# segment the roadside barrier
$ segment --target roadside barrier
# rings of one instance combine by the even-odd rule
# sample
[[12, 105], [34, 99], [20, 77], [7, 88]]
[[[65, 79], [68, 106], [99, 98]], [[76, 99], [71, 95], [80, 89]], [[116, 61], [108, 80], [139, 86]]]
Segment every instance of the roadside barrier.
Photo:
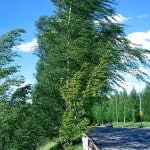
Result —
[[83, 146], [83, 150], [100, 150], [94, 143], [92, 139], [85, 134], [83, 134], [82, 139]]

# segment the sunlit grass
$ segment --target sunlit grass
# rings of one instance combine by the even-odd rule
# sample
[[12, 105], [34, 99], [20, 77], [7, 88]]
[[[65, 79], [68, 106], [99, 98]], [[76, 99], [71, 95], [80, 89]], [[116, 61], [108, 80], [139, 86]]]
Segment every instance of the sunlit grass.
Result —
[[72, 150], [83, 150], [82, 144], [78, 144], [80, 145], [76, 145], [72, 147]]
[[[53, 140], [49, 141], [42, 146], [37, 149], [38, 150], [50, 150], [60, 142], [60, 139], [58, 138], [54, 138]], [[118, 122], [113, 122], [113, 126], [116, 127], [141, 127], [141, 122], [137, 122], [135, 123], [131, 122], [127, 122], [123, 123], [125, 122], [120, 122], [116, 123]], [[82, 145], [82, 143], [78, 143], [80, 144], [75, 145], [72, 147], [67, 150], [83, 150]], [[150, 127], [150, 122], [142, 122], [142, 127]]]
[[37, 149], [38, 150], [49, 150], [53, 148], [51, 147], [53, 147], [59, 142], [59, 138], [55, 138], [53, 139], [50, 141], [49, 141]]
[[[38, 150], [52, 150], [50, 149], [54, 150], [53, 149], [58, 143], [59, 141], [60, 143], [60, 139], [58, 138], [56, 138], [54, 139], [50, 141], [49, 141], [37, 149]], [[80, 144], [73, 145], [72, 147], [68, 148], [68, 150], [83, 150], [82, 145], [82, 143], [78, 143]]]
[[136, 123], [130, 122], [124, 122], [126, 123], [122, 122], [120, 122], [116, 123], [118, 122], [113, 122], [113, 126], [114, 126], [118, 127], [116, 126], [121, 127], [150, 127], [150, 122], [141, 122], [143, 123], [139, 122], [134, 122]]

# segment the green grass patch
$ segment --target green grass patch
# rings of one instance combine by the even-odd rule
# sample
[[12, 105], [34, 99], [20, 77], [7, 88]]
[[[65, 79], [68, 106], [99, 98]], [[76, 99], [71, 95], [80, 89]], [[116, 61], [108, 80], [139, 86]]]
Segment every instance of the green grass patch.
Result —
[[[62, 150], [61, 145], [61, 140], [59, 138], [55, 138], [47, 142], [37, 149], [38, 150], [60, 150], [61, 149]], [[66, 150], [83, 150], [82, 145], [81, 139], [79, 143], [78, 139], [73, 146], [67, 148], [69, 149]]]
[[118, 127], [116, 126], [121, 127], [150, 127], [150, 122], [142, 122], [142, 125], [141, 122], [134, 122], [136, 123], [130, 122], [124, 122], [126, 123], [122, 122], [120, 122], [116, 123], [118, 122], [113, 122], [113, 126], [114, 126]]
[[73, 150], [83, 150], [82, 144], [74, 146], [73, 145]]
[[60, 139], [59, 138], [55, 138], [53, 139], [49, 141], [48, 141], [37, 149], [38, 150], [51, 150], [56, 147], [60, 144]]
[[75, 145], [73, 145], [73, 146], [68, 148], [67, 150], [83, 150], [82, 143], [79, 144]]
[[[60, 150], [61, 148], [60, 149], [61, 143], [61, 139], [57, 137], [58, 138], [55, 138], [47, 142], [37, 149], [38, 150]], [[136, 123], [130, 122], [124, 122], [126, 123], [122, 122], [120, 122], [116, 123], [118, 122], [113, 122], [113, 126], [116, 127], [137, 127], [137, 128], [141, 127], [141, 122], [134, 122]], [[74, 145], [71, 147], [66, 150], [83, 150], [82, 146], [81, 137], [76, 137], [78, 138], [74, 139]], [[150, 122], [142, 122], [142, 127], [150, 127]], [[92, 128], [95, 126], [91, 127]]]

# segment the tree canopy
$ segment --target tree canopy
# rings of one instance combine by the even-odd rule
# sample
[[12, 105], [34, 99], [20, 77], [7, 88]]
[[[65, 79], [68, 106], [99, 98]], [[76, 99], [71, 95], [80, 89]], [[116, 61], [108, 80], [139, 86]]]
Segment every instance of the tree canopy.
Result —
[[[65, 139], [69, 140], [78, 133], [76, 128], [76, 126], [81, 133], [91, 121], [91, 116], [90, 109], [94, 103], [102, 103], [112, 89], [117, 85], [121, 86], [120, 82], [124, 81], [122, 74], [130, 74], [141, 80], [145, 80], [146, 74], [139, 69], [140, 63], [149, 66], [147, 55], [150, 51], [143, 49], [141, 49], [133, 45], [126, 37], [124, 31], [124, 26], [111, 20], [116, 14], [114, 7], [114, 1], [108, 0], [88, 0], [84, 1], [66, 0], [52, 0], [56, 9], [55, 15], [49, 17], [45, 16], [41, 17], [36, 24], [38, 32], [37, 36], [38, 40], [39, 48], [36, 53], [39, 58], [37, 65], [37, 80], [38, 82], [35, 88], [37, 93], [41, 93], [34, 101], [45, 108], [49, 106], [45, 113], [51, 114], [50, 117], [58, 115], [60, 123], [58, 130], [60, 127], [60, 132]], [[53, 116], [48, 109], [55, 111]], [[81, 122], [85, 120], [85, 123]]]
[[[101, 124], [107, 121], [130, 121], [135, 122], [140, 120], [139, 112], [141, 106], [142, 108], [145, 115], [143, 119], [149, 121], [149, 107], [147, 107], [149, 92], [149, 84], [143, 92], [139, 94], [133, 89], [129, 95], [125, 90], [122, 92], [115, 92], [112, 96], [112, 91], [114, 92], [116, 86], [120, 86], [124, 81], [124, 75], [129, 74], [135, 77], [139, 80], [146, 81], [147, 74], [140, 70], [141, 65], [149, 67], [148, 50], [140, 48], [128, 40], [124, 32], [124, 25], [116, 22], [114, 15], [117, 15], [114, 7], [115, 3], [114, 0], [52, 0], [55, 10], [54, 16], [41, 16], [36, 23], [37, 33], [38, 47], [35, 52], [39, 59], [36, 66], [36, 82], [35, 86], [28, 85], [21, 87], [20, 85], [24, 80], [15, 76], [20, 67], [12, 64], [18, 54], [12, 49], [21, 42], [21, 34], [25, 32], [21, 29], [13, 30], [1, 36], [0, 37], [0, 135], [0, 149], [4, 150], [19, 149], [25, 149], [32, 150], [37, 148], [41, 143], [54, 137], [60, 137], [62, 145], [64, 149], [73, 144], [73, 142], [81, 136], [83, 132], [86, 132], [91, 125], [96, 123]], [[140, 107], [139, 101], [142, 102]]]
[[18, 86], [22, 81], [23, 83], [23, 78], [17, 79], [19, 78], [15, 78], [14, 74], [19, 71], [19, 66], [15, 65], [17, 66], [11, 64], [14, 60], [14, 59], [17, 55], [17, 53], [11, 49], [21, 42], [21, 37], [20, 39], [21, 34], [25, 32], [23, 29], [19, 29], [17, 30], [13, 30], [0, 36], [0, 99], [4, 99], [6, 100], [10, 99], [10, 95], [9, 94], [11, 86]]

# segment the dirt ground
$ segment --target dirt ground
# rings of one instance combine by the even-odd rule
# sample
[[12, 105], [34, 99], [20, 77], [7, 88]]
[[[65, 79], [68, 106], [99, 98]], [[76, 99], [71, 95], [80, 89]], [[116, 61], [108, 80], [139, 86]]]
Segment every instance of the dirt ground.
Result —
[[99, 148], [101, 150], [150, 150], [150, 128], [113, 128], [99, 127], [95, 127], [88, 135], [94, 142]]

